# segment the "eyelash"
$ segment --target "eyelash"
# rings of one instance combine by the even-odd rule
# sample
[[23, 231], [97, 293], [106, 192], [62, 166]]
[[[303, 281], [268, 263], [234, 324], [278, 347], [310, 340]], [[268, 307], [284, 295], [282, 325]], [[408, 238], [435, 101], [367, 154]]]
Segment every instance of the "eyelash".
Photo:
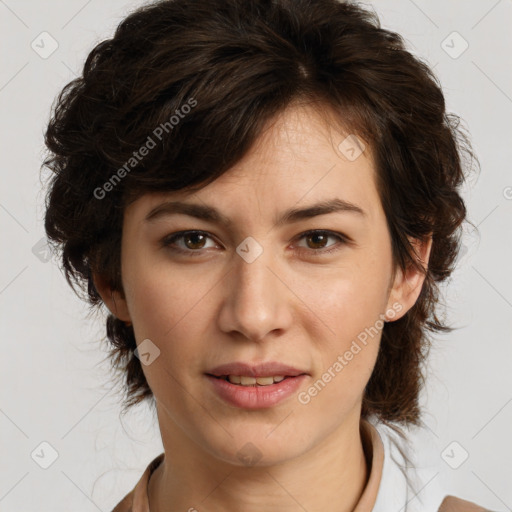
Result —
[[[313, 234], [321, 234], [330, 236], [338, 239], [340, 243], [328, 249], [311, 249], [299, 248], [301, 253], [305, 251], [313, 255], [324, 255], [333, 253], [341, 249], [341, 246], [349, 242], [349, 238], [339, 233], [328, 230], [310, 230], [303, 233], [299, 236], [299, 240]], [[176, 240], [184, 238], [186, 235], [195, 234], [199, 234], [204, 235], [211, 239], [213, 238], [206, 232], [197, 230], [186, 230], [166, 236], [161, 242], [161, 246], [179, 254], [186, 254], [192, 256], [200, 256], [203, 254], [200, 249], [196, 250], [187, 250], [176, 247], [171, 247]]]

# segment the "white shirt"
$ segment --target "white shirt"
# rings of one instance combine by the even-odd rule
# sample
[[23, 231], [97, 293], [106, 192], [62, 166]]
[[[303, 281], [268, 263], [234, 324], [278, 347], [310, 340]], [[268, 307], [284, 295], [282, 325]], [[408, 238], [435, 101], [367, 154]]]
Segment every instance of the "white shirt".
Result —
[[[424, 458], [415, 457], [408, 441], [404, 441], [394, 430], [384, 424], [372, 420], [368, 422], [377, 430], [384, 448], [384, 458], [381, 479], [376, 501], [371, 512], [438, 512], [440, 506], [447, 493], [443, 489], [439, 480], [439, 470]], [[409, 467], [400, 451], [400, 447], [409, 460]]]

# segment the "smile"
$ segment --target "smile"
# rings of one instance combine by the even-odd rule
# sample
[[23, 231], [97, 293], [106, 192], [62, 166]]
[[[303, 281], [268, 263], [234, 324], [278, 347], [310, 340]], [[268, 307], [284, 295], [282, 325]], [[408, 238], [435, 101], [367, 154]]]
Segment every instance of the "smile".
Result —
[[267, 386], [276, 383], [280, 382], [286, 378], [285, 376], [268, 376], [254, 377], [250, 376], [230, 375], [225, 376], [220, 376], [219, 378], [226, 380], [233, 384], [245, 386]]
[[221, 400], [230, 405], [238, 408], [249, 409], [262, 409], [276, 406], [298, 392], [300, 388], [308, 377], [305, 373], [297, 376], [273, 376], [257, 377], [234, 375], [224, 375], [216, 376], [207, 374], [205, 376], [210, 383], [214, 392]]

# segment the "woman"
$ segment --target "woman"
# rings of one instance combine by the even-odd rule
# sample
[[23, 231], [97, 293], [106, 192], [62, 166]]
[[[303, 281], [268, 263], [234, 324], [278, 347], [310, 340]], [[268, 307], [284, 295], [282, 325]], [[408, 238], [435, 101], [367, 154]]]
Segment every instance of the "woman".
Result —
[[458, 190], [464, 179], [461, 153], [472, 149], [457, 127], [457, 117], [446, 113], [443, 94], [431, 71], [405, 49], [400, 35], [381, 29], [377, 17], [354, 4], [334, 1], [165, 0], [142, 7], [122, 21], [113, 38], [97, 45], [86, 60], [83, 76], [69, 83], [60, 95], [45, 137], [50, 154], [45, 163], [55, 174], [48, 193], [45, 225], [48, 236], [62, 249], [63, 266], [70, 284], [84, 285], [91, 305], [105, 304], [110, 311], [106, 324], [114, 365], [123, 372], [127, 392], [126, 409], [148, 398], [156, 407], [165, 452], [151, 462], [133, 490], [115, 508], [114, 512], [303, 510], [370, 511], [448, 511], [484, 509], [459, 497], [446, 496], [434, 481], [427, 489], [412, 465], [401, 426], [420, 425], [419, 393], [431, 332], [451, 330], [436, 316], [440, 283], [452, 273], [466, 208]]

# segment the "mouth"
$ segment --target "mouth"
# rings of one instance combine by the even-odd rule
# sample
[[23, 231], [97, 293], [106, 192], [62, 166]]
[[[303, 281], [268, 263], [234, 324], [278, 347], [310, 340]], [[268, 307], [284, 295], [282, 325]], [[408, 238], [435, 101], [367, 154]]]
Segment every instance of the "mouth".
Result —
[[224, 375], [220, 376], [210, 375], [210, 376], [215, 378], [224, 380], [232, 384], [242, 386], [267, 386], [281, 382], [286, 379], [294, 377], [291, 376], [285, 376], [281, 375], [277, 376], [260, 376], [256, 377], [241, 375]]
[[205, 374], [212, 386], [213, 391], [225, 402], [232, 406], [247, 409], [261, 409], [276, 406], [292, 396], [305, 382], [310, 373], [292, 366], [277, 362], [270, 361], [265, 363], [253, 364], [235, 362], [221, 365], [209, 371]]
[[269, 361], [261, 363], [254, 364], [239, 362], [234, 362], [221, 365], [210, 370], [205, 374], [217, 378], [222, 378], [234, 384], [249, 385], [271, 385], [270, 378], [275, 382], [279, 382], [284, 379], [301, 375], [308, 374], [305, 370], [299, 369], [295, 367], [274, 361]]

